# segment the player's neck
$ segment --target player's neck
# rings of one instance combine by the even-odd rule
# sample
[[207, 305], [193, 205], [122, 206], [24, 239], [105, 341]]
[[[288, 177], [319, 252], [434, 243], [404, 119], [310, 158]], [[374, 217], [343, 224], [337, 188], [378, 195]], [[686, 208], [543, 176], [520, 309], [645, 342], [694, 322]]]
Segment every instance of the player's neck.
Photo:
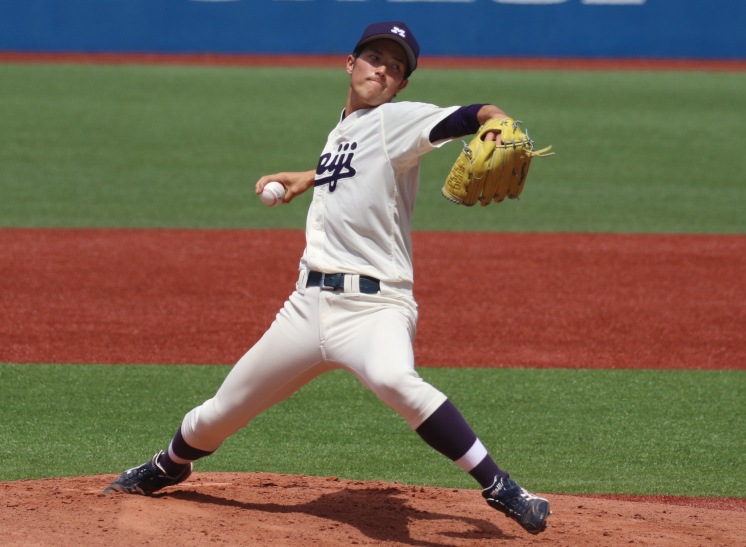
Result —
[[371, 109], [381, 105], [377, 104], [371, 104], [366, 101], [359, 95], [355, 93], [350, 89], [346, 102], [344, 114], [345, 118], [349, 116], [355, 112], [359, 110]]
[[351, 94], [349, 94], [346, 103], [344, 113], [345, 118], [349, 116], [355, 112], [363, 109], [372, 108], [372, 106], [366, 104], [361, 101], [355, 100]]

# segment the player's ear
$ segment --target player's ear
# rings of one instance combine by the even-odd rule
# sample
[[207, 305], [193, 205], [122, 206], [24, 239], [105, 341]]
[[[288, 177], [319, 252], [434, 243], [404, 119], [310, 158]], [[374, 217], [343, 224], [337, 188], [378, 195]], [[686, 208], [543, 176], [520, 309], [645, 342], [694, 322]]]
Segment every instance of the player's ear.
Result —
[[346, 62], [346, 70], [349, 75], [351, 75], [353, 70], [354, 64], [356, 59], [353, 55], [349, 55]]
[[404, 79], [399, 86], [397, 93], [402, 91], [403, 89], [407, 87], [408, 83], [408, 79]]

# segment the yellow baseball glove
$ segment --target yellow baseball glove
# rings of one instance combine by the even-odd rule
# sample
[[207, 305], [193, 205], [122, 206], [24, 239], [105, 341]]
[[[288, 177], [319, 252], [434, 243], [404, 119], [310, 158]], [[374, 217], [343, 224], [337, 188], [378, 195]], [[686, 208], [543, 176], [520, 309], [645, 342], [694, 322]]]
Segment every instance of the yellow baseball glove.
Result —
[[[464, 143], [464, 148], [451, 170], [442, 189], [443, 196], [454, 203], [472, 206], [478, 202], [484, 207], [494, 201], [500, 204], [505, 198], [514, 199], [519, 197], [523, 189], [531, 161], [534, 156], [548, 157], [551, 146], [535, 151], [533, 142], [529, 137], [527, 132], [523, 133], [517, 125], [522, 122], [507, 118], [490, 120], [482, 126], [469, 144]], [[485, 141], [484, 137], [490, 131], [501, 132], [502, 144], [497, 146], [494, 141]]]

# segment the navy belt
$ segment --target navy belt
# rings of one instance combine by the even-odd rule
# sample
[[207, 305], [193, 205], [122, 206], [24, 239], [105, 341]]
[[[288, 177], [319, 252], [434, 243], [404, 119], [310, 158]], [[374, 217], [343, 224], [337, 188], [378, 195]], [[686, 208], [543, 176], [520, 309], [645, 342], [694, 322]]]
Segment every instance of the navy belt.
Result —
[[[344, 290], [345, 282], [344, 278], [346, 274], [337, 273], [333, 274], [326, 274], [316, 271], [310, 271], [307, 280], [307, 287], [314, 286], [318, 286], [325, 290], [333, 290], [340, 289]], [[359, 275], [359, 289], [361, 293], [370, 294], [377, 294], [380, 290], [380, 281], [372, 277]]]

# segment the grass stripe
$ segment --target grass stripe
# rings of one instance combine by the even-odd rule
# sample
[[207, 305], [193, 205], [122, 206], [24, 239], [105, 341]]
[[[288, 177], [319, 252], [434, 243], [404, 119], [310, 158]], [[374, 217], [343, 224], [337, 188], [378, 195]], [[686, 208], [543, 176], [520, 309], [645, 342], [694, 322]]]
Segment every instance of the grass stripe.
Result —
[[[348, 85], [344, 69], [227, 68], [147, 66], [23, 65], [1, 64], [3, 84], [0, 88], [0, 226], [172, 227], [195, 228], [303, 228], [309, 196], [279, 210], [264, 207], [252, 192], [258, 176], [280, 170], [305, 170], [316, 165], [320, 149], [342, 108]], [[746, 156], [741, 149], [746, 140], [746, 73], [665, 72], [477, 71], [424, 70], [415, 75], [400, 99], [445, 105], [492, 101], [523, 122], [540, 146], [552, 144], [557, 155], [535, 161], [519, 208], [514, 202], [485, 208], [463, 208], [445, 202], [439, 189], [461, 146], [457, 141], [424, 157], [414, 228], [420, 230], [552, 231], [569, 232], [746, 233], [742, 204], [746, 201]]]
[[[746, 371], [671, 371], [488, 369], [425, 369], [420, 370], [423, 377], [450, 395], [502, 467], [535, 491], [563, 493], [600, 493], [746, 497], [743, 400], [746, 393]], [[165, 447], [185, 412], [212, 395], [229, 368], [224, 366], [102, 365], [0, 365], [0, 462], [0, 480], [115, 473], [147, 459], [155, 450]], [[197, 471], [263, 471], [440, 486], [473, 488], [476, 484], [457, 467], [424, 445], [403, 421], [348, 374], [340, 371], [322, 376], [282, 404], [272, 408], [230, 439], [212, 456], [198, 463]]]

